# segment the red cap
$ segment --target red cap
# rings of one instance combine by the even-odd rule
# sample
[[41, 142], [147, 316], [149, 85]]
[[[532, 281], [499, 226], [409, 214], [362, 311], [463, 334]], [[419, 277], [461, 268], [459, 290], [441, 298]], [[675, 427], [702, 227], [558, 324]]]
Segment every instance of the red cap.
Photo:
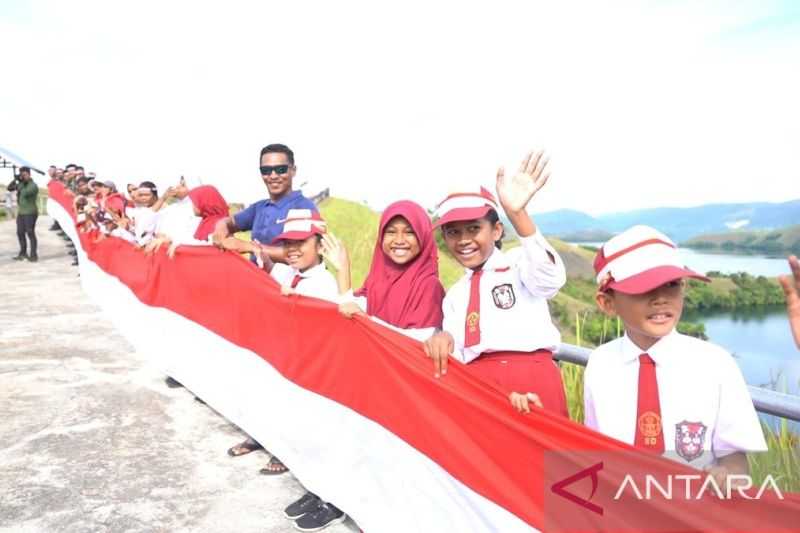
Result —
[[304, 240], [312, 235], [319, 234], [321, 235], [326, 233], [326, 223], [321, 217], [318, 212], [307, 209], [290, 209], [287, 214], [287, 218], [279, 222], [283, 222], [283, 232], [272, 240], [272, 244], [276, 244], [281, 241], [288, 240]]
[[594, 260], [594, 268], [598, 285], [600, 290], [612, 289], [627, 294], [643, 294], [672, 281], [688, 277], [708, 282], [709, 278], [701, 275], [685, 267], [682, 263], [676, 246], [667, 236], [648, 226], [637, 225], [612, 238], [601, 247]]
[[483, 187], [477, 192], [459, 192], [448, 195], [444, 200], [437, 205], [436, 215], [439, 217], [434, 224], [434, 228], [455, 221], [462, 221], [479, 219], [483, 217], [491, 210], [498, 211], [498, 204], [492, 193]]

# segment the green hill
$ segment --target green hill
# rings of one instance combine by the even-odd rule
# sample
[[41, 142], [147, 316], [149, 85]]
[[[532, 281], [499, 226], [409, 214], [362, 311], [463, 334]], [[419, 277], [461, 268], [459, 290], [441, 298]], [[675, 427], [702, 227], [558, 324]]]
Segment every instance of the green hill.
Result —
[[682, 245], [696, 249], [743, 253], [776, 254], [784, 255], [789, 254], [800, 254], [800, 224], [774, 230], [741, 230], [730, 232], [699, 235], [688, 240]]
[[596, 253], [582, 247], [577, 247], [557, 239], [548, 237], [548, 240], [565, 263], [567, 274], [569, 278], [587, 278], [594, 279], [593, 261]]

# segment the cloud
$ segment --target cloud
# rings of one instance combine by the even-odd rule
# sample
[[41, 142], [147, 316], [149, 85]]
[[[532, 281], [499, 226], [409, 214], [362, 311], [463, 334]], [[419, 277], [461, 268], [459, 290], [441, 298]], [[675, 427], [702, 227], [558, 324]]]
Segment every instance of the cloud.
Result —
[[118, 181], [155, 178], [165, 183], [184, 173], [218, 185], [230, 200], [251, 201], [265, 194], [257, 174], [257, 152], [265, 143], [288, 142], [297, 152], [300, 175], [318, 185], [330, 184], [335, 194], [380, 206], [406, 196], [430, 205], [454, 186], [492, 185], [498, 164], [513, 169], [529, 147], [543, 146], [552, 154], [553, 178], [532, 207], [539, 211], [567, 207], [593, 212], [712, 202], [788, 199], [797, 180], [800, 71], [796, 64], [800, 39], [762, 22], [788, 9], [780, 3], [687, 3], [625, 2], [608, 5], [589, 2], [463, 4], [467, 3], [269, 2], [253, 3], [141, 2], [124, 4], [97, 2], [37, 2], [0, 20], [0, 47], [13, 52], [4, 66], [18, 81], [0, 85], [2, 105], [3, 144], [42, 164], [77, 160]]

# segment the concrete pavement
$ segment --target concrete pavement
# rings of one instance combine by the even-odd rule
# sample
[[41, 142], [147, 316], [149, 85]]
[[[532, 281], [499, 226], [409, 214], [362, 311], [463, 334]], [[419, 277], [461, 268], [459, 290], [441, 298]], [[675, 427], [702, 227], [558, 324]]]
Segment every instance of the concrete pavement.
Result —
[[[240, 431], [184, 389], [167, 389], [160, 374], [120, 336], [81, 290], [76, 267], [72, 267], [63, 240], [47, 229], [52, 220], [41, 216], [36, 226], [40, 244], [38, 264], [11, 261], [17, 250], [14, 222], [0, 220], [0, 533], [43, 532], [295, 532], [282, 513], [284, 507], [302, 494], [302, 488], [291, 475], [268, 477], [257, 474], [269, 457], [261, 451], [233, 460], [224, 451], [243, 437]], [[351, 521], [325, 530], [331, 533], [359, 531]]]

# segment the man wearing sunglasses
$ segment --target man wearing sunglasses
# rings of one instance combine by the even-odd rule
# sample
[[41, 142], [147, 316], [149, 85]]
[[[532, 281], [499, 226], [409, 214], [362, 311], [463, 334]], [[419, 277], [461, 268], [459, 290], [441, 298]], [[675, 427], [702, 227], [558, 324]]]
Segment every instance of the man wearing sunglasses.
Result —
[[[244, 210], [217, 223], [213, 238], [217, 245], [226, 249], [240, 250], [240, 243], [228, 238], [235, 232], [251, 230], [251, 238], [265, 245], [269, 245], [282, 231], [282, 223], [290, 209], [309, 209], [316, 212], [317, 208], [311, 200], [303, 196], [301, 192], [292, 190], [292, 181], [296, 171], [293, 151], [284, 144], [271, 144], [261, 149], [260, 162], [260, 172], [269, 194], [269, 198], [254, 203]], [[263, 246], [274, 261], [284, 262], [283, 247]]]

